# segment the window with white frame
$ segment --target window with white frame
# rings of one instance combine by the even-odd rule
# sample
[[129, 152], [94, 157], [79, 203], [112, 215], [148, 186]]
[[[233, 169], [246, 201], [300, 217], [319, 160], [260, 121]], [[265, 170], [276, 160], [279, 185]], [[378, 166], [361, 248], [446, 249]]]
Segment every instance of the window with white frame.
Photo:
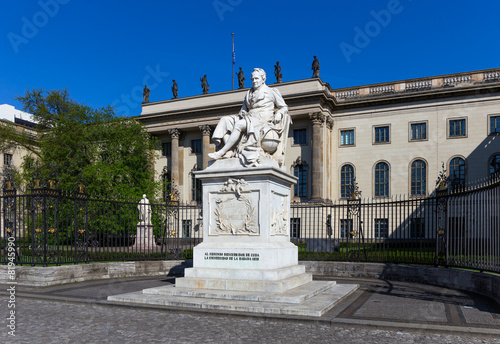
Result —
[[490, 115], [489, 118], [489, 134], [492, 135], [496, 135], [500, 134], [500, 115]]
[[449, 166], [449, 179], [452, 186], [452, 187], [463, 186], [465, 183], [465, 161], [463, 158], [459, 157], [455, 157], [450, 161]]
[[385, 162], [380, 162], [376, 164], [374, 171], [374, 197], [389, 197], [389, 165]]
[[340, 133], [340, 145], [343, 146], [353, 146], [355, 143], [355, 133], [354, 129], [349, 129], [347, 130], [341, 130]]
[[376, 144], [383, 143], [390, 143], [390, 127], [387, 125], [383, 126], [378, 126], [374, 127], [374, 138], [373, 142]]
[[448, 137], [451, 138], [456, 138], [465, 137], [467, 134], [467, 130], [466, 125], [467, 123], [465, 118], [461, 118], [457, 119], [449, 119], [448, 122]]
[[386, 218], [378, 218], [374, 219], [374, 234], [376, 239], [384, 239], [388, 238], [388, 219]]
[[411, 178], [410, 183], [411, 183], [410, 192], [411, 196], [425, 196], [427, 188], [426, 181], [427, 174], [426, 173], [426, 165], [425, 161], [419, 159], [412, 162], [410, 174]]
[[427, 140], [427, 122], [417, 122], [413, 123], [410, 123], [410, 141], [414, 141]]
[[341, 169], [341, 174], [340, 193], [341, 198], [350, 198], [352, 195], [354, 184], [354, 168], [353, 166], [349, 164], [345, 164]]

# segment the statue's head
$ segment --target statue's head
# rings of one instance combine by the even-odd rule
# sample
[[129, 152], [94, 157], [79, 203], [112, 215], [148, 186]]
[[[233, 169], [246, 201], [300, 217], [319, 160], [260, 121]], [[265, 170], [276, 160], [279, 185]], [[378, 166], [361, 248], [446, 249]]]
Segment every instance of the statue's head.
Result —
[[253, 73], [252, 71], [251, 78], [253, 87], [258, 87], [265, 83], [266, 79], [266, 74], [264, 70], [260, 68], [254, 68]]

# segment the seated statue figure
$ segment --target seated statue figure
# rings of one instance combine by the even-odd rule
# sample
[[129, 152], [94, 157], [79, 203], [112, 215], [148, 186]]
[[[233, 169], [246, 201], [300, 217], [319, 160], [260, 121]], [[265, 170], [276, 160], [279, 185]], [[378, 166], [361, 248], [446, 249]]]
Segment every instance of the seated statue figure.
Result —
[[291, 120], [288, 112], [288, 108], [278, 89], [269, 87], [265, 84], [266, 74], [263, 69], [255, 68], [251, 74], [252, 88], [247, 92], [241, 109], [238, 115], [222, 117], [215, 129], [212, 138], [217, 146], [223, 146], [217, 151], [208, 155], [211, 159], [238, 157], [244, 166], [259, 166], [261, 156], [267, 156], [277, 161], [279, 166], [283, 166], [287, 136]]

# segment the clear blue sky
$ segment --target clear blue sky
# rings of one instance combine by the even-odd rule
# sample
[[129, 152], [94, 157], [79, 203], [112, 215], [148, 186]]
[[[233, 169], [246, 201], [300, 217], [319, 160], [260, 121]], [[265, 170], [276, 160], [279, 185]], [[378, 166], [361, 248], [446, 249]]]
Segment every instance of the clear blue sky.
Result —
[[151, 90], [150, 101], [171, 99], [172, 78], [179, 83], [179, 98], [201, 94], [200, 78], [207, 73], [211, 93], [231, 90], [231, 33], [235, 33], [236, 70], [242, 66], [246, 77], [246, 85], [250, 87], [250, 73], [254, 67], [264, 68], [268, 74], [268, 84], [274, 83], [273, 66], [279, 60], [282, 66], [283, 82], [312, 77], [311, 64], [315, 54], [321, 63], [320, 77], [334, 88], [500, 67], [500, 19], [500, 1], [363, 0], [355, 1], [321, 0], [298, 1], [224, 0], [177, 1], [151, 0], [138, 1], [72, 0], [11, 1], [3, 0], [1, 4], [0, 37], [0, 102], [20, 107], [15, 98], [29, 88], [59, 89], [67, 88], [75, 99], [93, 107], [102, 107], [113, 103], [121, 114], [139, 115], [145, 79]]

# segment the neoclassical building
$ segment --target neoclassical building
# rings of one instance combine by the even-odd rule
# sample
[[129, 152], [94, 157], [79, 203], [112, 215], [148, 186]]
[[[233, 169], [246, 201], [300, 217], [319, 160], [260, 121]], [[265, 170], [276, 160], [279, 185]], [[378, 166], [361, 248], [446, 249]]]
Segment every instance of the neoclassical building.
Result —
[[[500, 170], [500, 82], [500, 69], [461, 73], [338, 89], [334, 89], [319, 78], [306, 79], [275, 84], [268, 78], [268, 85], [279, 89], [288, 106], [293, 122], [289, 132], [285, 165], [289, 172], [298, 177], [298, 183], [293, 190], [295, 201], [322, 201], [329, 202], [349, 197], [355, 179], [363, 197], [384, 199], [401, 195], [419, 197], [431, 194], [435, 188], [435, 182], [443, 164], [454, 184], [462, 185], [482, 179]], [[210, 134], [221, 117], [239, 113], [247, 88], [223, 92], [145, 103], [138, 118], [161, 143], [155, 165], [159, 177], [173, 181], [182, 201], [190, 203], [200, 201], [200, 186], [192, 172], [206, 167], [209, 162], [208, 153], [215, 151]]]

